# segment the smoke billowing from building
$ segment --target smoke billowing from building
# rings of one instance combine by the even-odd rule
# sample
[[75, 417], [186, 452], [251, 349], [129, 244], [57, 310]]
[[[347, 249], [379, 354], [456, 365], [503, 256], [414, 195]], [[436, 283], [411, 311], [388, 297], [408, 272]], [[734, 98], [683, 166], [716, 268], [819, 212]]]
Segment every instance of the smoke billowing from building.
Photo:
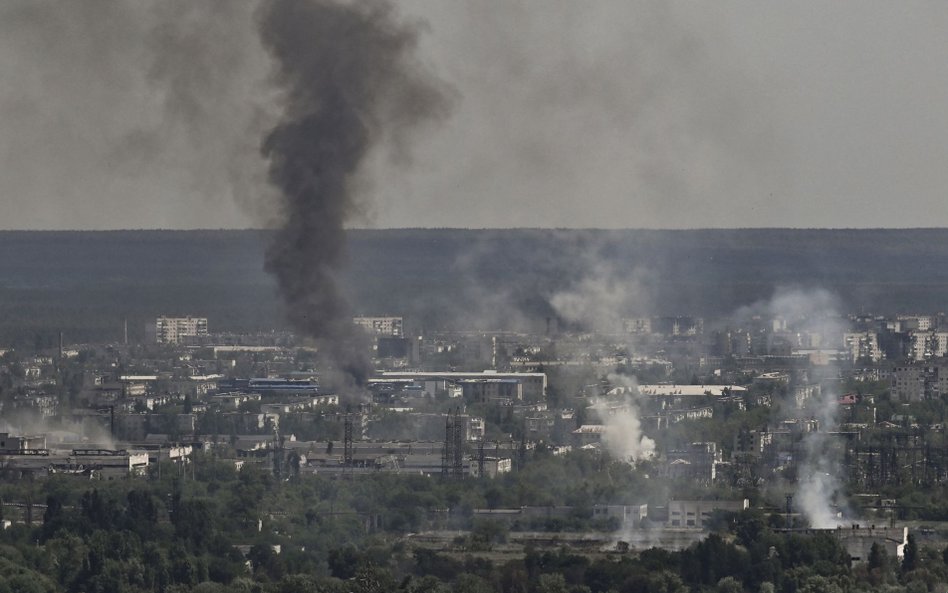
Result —
[[282, 90], [283, 111], [279, 122], [266, 136], [261, 150], [269, 162], [269, 180], [279, 191], [280, 225], [266, 254], [266, 269], [275, 276], [291, 321], [298, 330], [316, 340], [338, 370], [355, 383], [361, 383], [369, 370], [369, 359], [352, 324], [350, 310], [338, 278], [346, 258], [345, 223], [360, 212], [359, 190], [363, 163], [372, 150], [384, 144], [397, 161], [404, 161], [406, 134], [424, 121], [444, 113], [448, 102], [441, 86], [414, 58], [419, 26], [399, 21], [392, 6], [384, 2], [343, 3], [326, 0], [275, 0], [262, 6], [259, 21], [261, 40], [276, 62], [275, 80]]
[[[802, 440], [799, 460], [794, 460], [797, 465], [797, 482], [794, 503], [813, 528], [833, 528], [839, 525], [838, 508], [842, 498], [842, 464], [836, 439], [828, 433], [836, 429], [839, 394], [830, 381], [824, 384], [819, 401], [810, 403], [802, 414], [796, 414], [797, 419], [810, 418], [818, 420], [818, 430], [805, 432]], [[812, 332], [821, 336], [824, 344], [841, 338], [844, 328], [839, 312], [840, 306], [838, 297], [823, 289], [778, 288], [771, 299], [740, 309], [733, 318], [738, 322], [745, 321], [756, 315], [767, 318], [781, 318], [798, 331]], [[824, 374], [831, 378], [837, 368], [829, 366]]]
[[580, 330], [608, 333], [616, 333], [621, 327], [621, 320], [623, 316], [648, 310], [648, 299], [645, 280], [646, 272], [638, 268], [629, 272], [621, 272], [602, 258], [590, 262], [585, 274], [571, 286], [555, 293], [549, 299], [550, 305], [560, 319]]
[[602, 398], [596, 402], [594, 409], [604, 427], [603, 444], [610, 453], [617, 458], [629, 463], [654, 457], [656, 442], [644, 435], [641, 423], [640, 412], [635, 398], [639, 393], [637, 380], [631, 376], [614, 373], [608, 375], [608, 382], [616, 387], [617, 399]]

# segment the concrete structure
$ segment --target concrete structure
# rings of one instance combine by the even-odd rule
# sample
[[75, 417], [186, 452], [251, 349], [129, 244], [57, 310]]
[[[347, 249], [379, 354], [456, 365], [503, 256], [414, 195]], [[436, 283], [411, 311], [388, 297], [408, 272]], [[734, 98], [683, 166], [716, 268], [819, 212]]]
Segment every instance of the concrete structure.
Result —
[[605, 425], [583, 425], [572, 432], [573, 441], [573, 445], [578, 448], [601, 443], [606, 430]]
[[856, 332], [843, 334], [843, 344], [851, 363], [866, 362], [876, 363], [883, 359], [883, 351], [880, 349], [877, 332], [867, 331], [865, 332]]
[[[484, 477], [490, 478], [494, 478], [498, 475], [505, 473], [509, 473], [512, 469], [512, 460], [509, 458], [491, 456], [484, 458]], [[470, 470], [472, 477], [480, 477], [480, 460], [476, 459], [471, 463]]]
[[477, 403], [506, 402], [523, 401], [523, 385], [518, 379], [505, 379], [489, 378], [487, 379], [465, 379], [458, 382], [462, 390], [462, 395], [466, 401]]
[[908, 542], [908, 527], [894, 528], [852, 525], [849, 529], [842, 527], [836, 530], [836, 534], [849, 554], [852, 562], [856, 563], [868, 561], [870, 551], [873, 544], [878, 543], [885, 549], [889, 557], [901, 560], [904, 556], [904, 549]]
[[663, 397], [673, 397], [677, 396], [688, 397], [708, 396], [719, 397], [725, 395], [743, 395], [747, 390], [745, 387], [736, 385], [689, 385], [667, 384], [643, 384], [638, 387], [639, 393], [646, 396]]
[[668, 504], [668, 517], [666, 527], [684, 527], [700, 529], [704, 529], [713, 514], [718, 511], [731, 512], [739, 512], [749, 508], [749, 499], [728, 501], [714, 500], [671, 500]]
[[404, 326], [402, 317], [356, 317], [352, 320], [357, 326], [361, 327], [370, 334], [375, 336], [396, 337], [404, 337]]
[[690, 479], [703, 484], [709, 485], [713, 483], [716, 478], [716, 467], [722, 460], [722, 455], [715, 442], [693, 442], [686, 450], [670, 451], [667, 455], [666, 472], [669, 477]]
[[822, 388], [820, 384], [816, 383], [795, 383], [790, 390], [790, 395], [798, 408], [804, 408], [808, 402], [812, 400], [817, 401], [821, 398]]
[[208, 330], [208, 325], [207, 318], [186, 316], [187, 317], [169, 317], [163, 316], [157, 318], [153, 328], [147, 328], [149, 335], [153, 329], [156, 343], [167, 344], [176, 344], [182, 342], [182, 338], [207, 336]]
[[622, 319], [623, 329], [625, 333], [634, 334], [651, 334], [652, 332], [651, 318], [645, 317], [639, 318], [628, 318]]
[[15, 436], [8, 433], [0, 433], [0, 454], [14, 454], [23, 453], [29, 451], [45, 450], [48, 447], [45, 435], [21, 436]]
[[840, 543], [847, 551], [853, 564], [867, 562], [873, 544], [880, 544], [890, 558], [901, 560], [904, 556], [904, 551], [908, 541], [908, 527], [880, 527], [855, 524], [848, 527], [843, 525], [834, 529], [795, 529], [791, 531], [796, 535], [811, 536], [822, 534], [828, 534], [838, 539]]
[[892, 396], [895, 400], [903, 402], [914, 402], [937, 398], [941, 395], [948, 394], [948, 359], [938, 359], [923, 363], [914, 363], [893, 368], [891, 375]]
[[513, 381], [517, 383], [518, 387], [505, 387], [501, 388], [499, 383], [496, 384], [498, 393], [502, 390], [507, 391], [525, 401], [532, 402], [545, 401], [547, 378], [545, 373], [510, 373], [490, 371], [478, 372], [413, 372], [391, 371], [381, 373], [379, 378], [383, 380], [400, 380], [411, 381], [417, 384], [424, 385], [425, 391], [432, 398], [438, 390], [448, 390], [450, 385], [470, 382], [469, 392], [473, 398], [482, 393], [488, 393], [495, 389], [486, 383], [479, 387], [475, 386], [477, 381]]
[[73, 449], [67, 457], [51, 456], [48, 465], [48, 474], [61, 474], [78, 475], [103, 479], [109, 479], [135, 477], [144, 475], [147, 471], [149, 464], [149, 455], [147, 451], [135, 451], [88, 448], [90, 449]]
[[643, 427], [653, 427], [657, 430], [665, 429], [674, 424], [687, 420], [694, 420], [713, 417], [713, 406], [702, 406], [693, 408], [681, 409], [675, 409], [665, 410], [657, 414], [644, 416], [641, 419]]
[[911, 333], [910, 340], [909, 354], [910, 358], [916, 361], [922, 361], [942, 357], [948, 355], [948, 332], [940, 332], [932, 331], [924, 332], [920, 331]]
[[925, 367], [921, 365], [908, 365], [894, 368], [891, 375], [892, 396], [894, 400], [902, 402], [909, 402], [920, 401], [924, 399], [926, 387], [926, 376]]

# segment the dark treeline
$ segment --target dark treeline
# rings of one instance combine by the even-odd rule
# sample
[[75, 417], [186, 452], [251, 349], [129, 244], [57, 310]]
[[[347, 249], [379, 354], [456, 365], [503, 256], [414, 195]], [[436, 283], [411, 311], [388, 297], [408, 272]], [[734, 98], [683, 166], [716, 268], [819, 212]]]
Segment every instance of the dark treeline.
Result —
[[[39, 481], [5, 481], [0, 488], [5, 516], [15, 524], [0, 533], [0, 592], [148, 592], [373, 593], [377, 592], [508, 593], [785, 592], [930, 591], [948, 578], [948, 567], [941, 551], [918, 548], [911, 540], [900, 563], [877, 545], [865, 561], [854, 565], [833, 534], [788, 536], [773, 529], [783, 524], [781, 516], [752, 511], [716, 516], [717, 532], [681, 551], [651, 549], [634, 553], [619, 541], [609, 549], [556, 547], [509, 550], [507, 526], [473, 517], [472, 508], [544, 503], [576, 505], [575, 528], [595, 531], [590, 504], [636, 495], [644, 486], [644, 475], [623, 463], [596, 463], [587, 455], [576, 453], [560, 458], [538, 454], [523, 469], [496, 480], [451, 480], [414, 475], [376, 474], [347, 480], [300, 474], [291, 463], [278, 476], [249, 464], [237, 473], [232, 463], [201, 455], [187, 471], [166, 462], [147, 479], [88, 482], [62, 475]], [[432, 527], [432, 521], [459, 535], [448, 545], [419, 544], [408, 535]], [[38, 503], [30, 526], [24, 522], [25, 504]], [[601, 525], [603, 535], [616, 526]]]
[[[770, 297], [775, 286], [824, 287], [840, 297], [846, 310], [882, 313], [943, 311], [948, 280], [948, 230], [802, 230], [774, 229], [666, 231], [491, 230], [409, 229], [350, 232], [348, 288], [356, 314], [400, 313], [429, 328], [466, 324], [500, 328], [539, 322], [552, 314], [549, 297], [591, 276], [638, 279], [643, 295], [628, 314], [694, 314], [709, 317], [729, 314], [740, 306]], [[126, 317], [132, 340], [142, 337], [144, 321], [160, 314], [193, 314], [209, 317], [213, 329], [238, 331], [279, 328], [284, 322], [272, 279], [262, 270], [267, 234], [261, 231], [7, 232], [0, 232], [0, 343], [51, 346], [61, 330], [73, 341], [119, 340]], [[497, 318], [499, 309], [516, 312]]]

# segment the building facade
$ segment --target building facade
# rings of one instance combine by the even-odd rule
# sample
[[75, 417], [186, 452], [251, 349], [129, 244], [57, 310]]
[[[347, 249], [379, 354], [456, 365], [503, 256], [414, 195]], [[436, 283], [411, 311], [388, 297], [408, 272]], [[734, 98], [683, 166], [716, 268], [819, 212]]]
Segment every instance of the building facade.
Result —
[[155, 342], [162, 344], [176, 344], [182, 341], [183, 338], [208, 336], [208, 323], [207, 318], [186, 316], [187, 317], [169, 317], [163, 316], [156, 319], [154, 328]]
[[390, 337], [404, 337], [404, 325], [402, 317], [354, 317], [353, 322], [371, 335]]

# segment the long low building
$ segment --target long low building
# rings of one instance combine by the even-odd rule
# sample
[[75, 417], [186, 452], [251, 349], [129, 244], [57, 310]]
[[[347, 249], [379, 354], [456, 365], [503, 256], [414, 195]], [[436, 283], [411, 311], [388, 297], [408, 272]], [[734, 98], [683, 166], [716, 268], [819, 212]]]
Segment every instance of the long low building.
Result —
[[88, 449], [56, 450], [43, 450], [43, 454], [2, 455], [5, 474], [22, 477], [30, 476], [39, 478], [52, 474], [62, 474], [104, 479], [124, 478], [145, 475], [149, 466], [149, 453], [145, 451], [98, 449]]
[[677, 396], [688, 397], [708, 396], [719, 397], [726, 395], [742, 395], [747, 391], [746, 387], [734, 385], [691, 385], [669, 384], [644, 384], [638, 386], [638, 392], [643, 395], [661, 397], [673, 397]]
[[464, 395], [480, 401], [493, 398], [500, 398], [519, 401], [537, 402], [545, 400], [547, 385], [547, 377], [545, 373], [528, 373], [485, 371], [481, 372], [457, 372], [388, 371], [378, 374], [381, 380], [402, 380], [411, 381], [424, 387], [425, 393], [433, 397], [436, 390], [446, 390], [449, 384], [457, 384], [471, 392]]

